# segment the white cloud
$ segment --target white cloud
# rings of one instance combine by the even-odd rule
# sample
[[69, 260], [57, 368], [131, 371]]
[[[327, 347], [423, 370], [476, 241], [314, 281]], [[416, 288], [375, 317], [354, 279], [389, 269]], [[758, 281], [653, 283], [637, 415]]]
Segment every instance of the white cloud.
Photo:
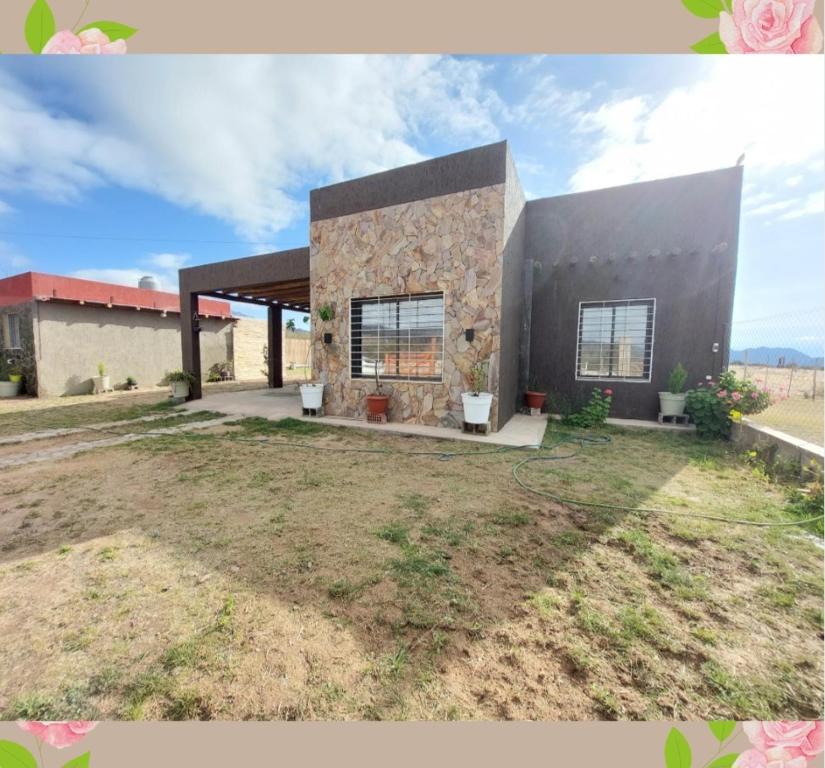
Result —
[[192, 257], [188, 254], [162, 253], [163, 254], [149, 254], [138, 262], [134, 267], [124, 268], [87, 268], [74, 271], [71, 276], [80, 278], [136, 287], [141, 277], [149, 275], [155, 277], [161, 290], [178, 293], [178, 270], [188, 264]]
[[803, 181], [805, 177], [801, 174], [797, 174], [786, 179], [785, 184], [787, 187], [792, 188], [799, 186]]
[[799, 218], [810, 215], [822, 214], [825, 210], [825, 194], [822, 192], [815, 192], [810, 194], [805, 198], [795, 200], [793, 209], [783, 214], [779, 219], [785, 221]]
[[580, 110], [592, 97], [587, 91], [566, 89], [559, 84], [555, 75], [549, 74], [539, 78], [533, 85], [525, 98], [510, 109], [507, 116], [510, 121], [526, 125], [545, 122], [549, 119], [559, 119], [564, 118]]
[[5, 215], [12, 213], [14, 209], [6, 203], [0, 199], [0, 216]]
[[31, 264], [31, 260], [13, 245], [7, 242], [0, 240], [0, 271], [6, 276], [24, 271], [30, 268]]
[[746, 214], [753, 216], [765, 216], [786, 210], [798, 202], [798, 199], [785, 199], [763, 204], [748, 210]]
[[[43, 88], [43, 69], [33, 70], [31, 87], [25, 79], [26, 67], [16, 67], [21, 76], [0, 73], [0, 188], [31, 192], [51, 200], [72, 203], [93, 188], [112, 184], [144, 191], [231, 223], [242, 238], [268, 241], [298, 216], [307, 202], [298, 191], [305, 183], [319, 184], [374, 172], [424, 159], [415, 142], [423, 131], [464, 145], [498, 139], [494, 115], [505, 108], [495, 92], [484, 83], [491, 67], [475, 60], [432, 56], [393, 56], [163, 57], [124, 57], [103, 68], [78, 59], [49, 70], [51, 88]], [[48, 91], [52, 102], [44, 105], [38, 91]]]
[[548, 56], [547, 54], [537, 54], [525, 57], [519, 57], [515, 62], [512, 67], [514, 74], [522, 76], [534, 70], [546, 60]]
[[570, 179], [570, 189], [578, 191], [734, 165], [743, 152], [751, 190], [759, 191], [770, 174], [779, 183], [790, 172], [822, 177], [824, 119], [822, 66], [807, 57], [718, 57], [706, 78], [689, 86], [676, 88], [658, 98], [640, 95], [617, 99], [578, 115], [578, 131], [593, 142], [591, 155], [577, 167]]

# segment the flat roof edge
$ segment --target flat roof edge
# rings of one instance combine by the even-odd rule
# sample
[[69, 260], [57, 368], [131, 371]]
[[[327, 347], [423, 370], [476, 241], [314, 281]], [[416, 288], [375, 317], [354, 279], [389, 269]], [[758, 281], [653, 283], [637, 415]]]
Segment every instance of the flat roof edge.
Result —
[[507, 144], [506, 140], [429, 159], [397, 168], [310, 190], [310, 222], [348, 215], [499, 184], [506, 181]]

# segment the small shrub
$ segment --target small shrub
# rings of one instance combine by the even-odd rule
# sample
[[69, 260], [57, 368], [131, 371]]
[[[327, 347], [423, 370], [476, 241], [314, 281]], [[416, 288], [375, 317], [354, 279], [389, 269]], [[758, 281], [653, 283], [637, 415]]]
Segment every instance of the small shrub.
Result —
[[195, 382], [195, 377], [190, 371], [174, 370], [167, 373], [165, 377], [165, 383], [182, 382], [186, 383], [192, 386]]
[[687, 378], [687, 371], [680, 362], [676, 365], [669, 375], [667, 387], [670, 394], [681, 394], [684, 390], [685, 385]]
[[602, 390], [598, 388], [594, 388], [589, 401], [579, 410], [566, 416], [563, 421], [566, 425], [582, 428], [589, 428], [603, 424], [609, 415], [613, 393], [611, 389]]
[[725, 439], [729, 437], [732, 422], [740, 420], [742, 415], [759, 413], [767, 408], [771, 403], [770, 393], [764, 389], [759, 390], [752, 381], [737, 378], [734, 372], [728, 371], [721, 375], [719, 381], [699, 382], [696, 388], [688, 391], [686, 402], [686, 412], [693, 418], [699, 436]]

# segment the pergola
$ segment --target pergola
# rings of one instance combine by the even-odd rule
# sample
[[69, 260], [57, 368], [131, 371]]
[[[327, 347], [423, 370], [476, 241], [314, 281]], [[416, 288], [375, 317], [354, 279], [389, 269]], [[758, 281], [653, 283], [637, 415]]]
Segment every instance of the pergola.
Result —
[[309, 248], [300, 248], [181, 269], [179, 273], [182, 355], [183, 369], [192, 373], [196, 379], [190, 390], [190, 399], [202, 398], [198, 298], [204, 296], [268, 307], [268, 323], [269, 387], [283, 387], [282, 314], [284, 309], [305, 312], [310, 312]]

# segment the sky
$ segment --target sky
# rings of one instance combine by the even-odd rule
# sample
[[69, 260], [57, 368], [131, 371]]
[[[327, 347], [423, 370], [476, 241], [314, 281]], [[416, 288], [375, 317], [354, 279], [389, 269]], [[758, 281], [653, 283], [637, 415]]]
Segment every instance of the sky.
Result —
[[133, 285], [143, 274], [154, 274], [164, 289], [176, 290], [178, 268], [308, 244], [308, 192], [311, 188], [507, 138], [528, 199], [731, 166], [745, 152], [745, 179], [735, 306], [734, 349], [745, 335], [765, 338], [795, 323], [782, 345], [815, 350], [822, 346], [825, 269], [825, 79], [820, 57], [676, 56], [304, 56], [1, 57], [0, 66], [0, 277], [32, 269]]

